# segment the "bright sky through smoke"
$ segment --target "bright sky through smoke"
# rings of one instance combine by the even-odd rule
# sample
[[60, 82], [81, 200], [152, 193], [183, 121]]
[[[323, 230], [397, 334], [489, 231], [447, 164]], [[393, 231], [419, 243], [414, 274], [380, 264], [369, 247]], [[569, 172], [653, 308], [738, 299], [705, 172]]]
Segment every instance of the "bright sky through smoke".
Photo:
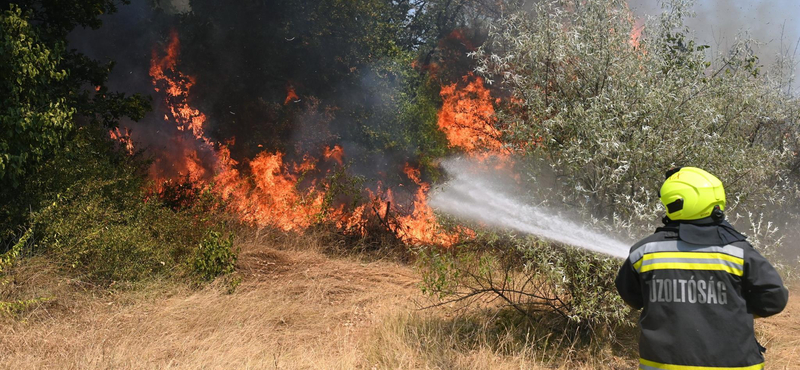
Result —
[[[756, 51], [762, 65], [767, 66], [776, 60], [781, 49], [790, 56], [800, 51], [797, 47], [800, 36], [800, 0], [770, 0], [744, 1], [722, 0], [696, 0], [693, 9], [697, 16], [686, 20], [686, 24], [695, 34], [696, 39], [702, 44], [710, 45], [712, 53], [718, 53], [728, 49], [740, 33], [747, 31], [750, 36], [762, 44]], [[629, 0], [630, 7], [639, 19], [647, 15], [656, 16], [662, 12], [660, 1], [648, 0]], [[797, 90], [800, 85], [795, 81], [793, 90]], [[796, 75], [800, 70], [796, 65], [794, 71]]]

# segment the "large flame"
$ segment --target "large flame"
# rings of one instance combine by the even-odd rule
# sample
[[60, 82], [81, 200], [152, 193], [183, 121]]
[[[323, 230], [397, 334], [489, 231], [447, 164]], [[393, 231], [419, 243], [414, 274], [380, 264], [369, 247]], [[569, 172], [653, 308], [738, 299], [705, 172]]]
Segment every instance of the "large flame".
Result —
[[[189, 103], [190, 90], [195, 83], [194, 77], [185, 75], [177, 70], [180, 44], [177, 33], [172, 31], [164, 54], [154, 50], [150, 71], [155, 91], [165, 93], [165, 103], [168, 111], [163, 118], [180, 131], [190, 132], [198, 144], [194, 146], [187, 142], [187, 138], [178, 136], [172, 139], [176, 148], [182, 148], [179, 161], [171, 164], [179, 175], [199, 187], [209, 187], [226, 201], [230, 210], [240, 216], [241, 220], [260, 226], [271, 226], [286, 230], [296, 230], [308, 227], [320, 212], [324, 193], [312, 186], [304, 190], [298, 188], [297, 174], [315, 170], [317, 160], [307, 155], [301, 163], [286, 164], [283, 159], [284, 153], [263, 151], [249, 162], [250, 177], [243, 176], [236, 167], [238, 163], [231, 158], [228, 145], [233, 145], [234, 141], [230, 140], [227, 145], [216, 143], [204, 135], [205, 115]], [[206, 169], [198, 153], [198, 145], [213, 155], [215, 163], [213, 168]], [[328, 150], [335, 161], [341, 162], [342, 150], [338, 147]], [[154, 173], [154, 178], [158, 183], [167, 180]], [[292, 89], [289, 97], [297, 98]]]
[[499, 139], [501, 133], [494, 126], [494, 108], [489, 90], [484, 86], [483, 79], [470, 74], [464, 77], [465, 81], [469, 81], [464, 88], [460, 88], [458, 83], [442, 86], [440, 94], [444, 103], [438, 116], [438, 127], [446, 134], [450, 147], [459, 147], [468, 153], [487, 151], [497, 154], [502, 152], [502, 145]]
[[166, 101], [170, 111], [171, 119], [169, 115], [165, 115], [165, 120], [174, 122], [180, 131], [191, 131], [196, 138], [209, 142], [204, 136], [203, 126], [206, 120], [205, 115], [189, 105], [188, 100], [190, 89], [195, 83], [194, 78], [183, 74], [176, 69], [179, 53], [180, 44], [177, 32], [173, 30], [170, 34], [170, 39], [164, 55], [160, 56], [154, 48], [151, 61], [150, 71], [155, 91], [163, 91], [167, 94]]
[[[185, 75], [178, 70], [180, 45], [177, 32], [173, 31], [163, 52], [154, 49], [150, 72], [155, 90], [164, 96], [165, 109], [164, 120], [176, 128], [178, 133], [173, 139], [179, 159], [169, 164], [179, 178], [188, 179], [195, 188], [211, 190], [224, 200], [228, 210], [243, 221], [259, 227], [269, 226], [288, 231], [301, 231], [319, 222], [331, 222], [345, 232], [364, 232], [367, 218], [373, 217], [408, 244], [436, 244], [447, 246], [457, 243], [463, 233], [468, 235], [472, 232], [464, 228], [450, 233], [440, 225], [427, 201], [430, 184], [422, 181], [420, 170], [406, 164], [404, 172], [414, 185], [413, 200], [401, 205], [395, 202], [393, 190], [379, 183], [375, 189], [364, 188], [365, 201], [347, 211], [343, 204], [333, 204], [327, 197], [329, 188], [323, 181], [332, 167], [344, 165], [345, 152], [341, 145], [326, 146], [319, 149], [319, 157], [306, 153], [299, 162], [287, 161], [283, 152], [275, 151], [263, 151], [254, 158], [240, 163], [231, 157], [230, 148], [235, 142], [218, 143], [205, 136], [206, 116], [190, 104], [190, 91], [195, 82], [194, 77]], [[439, 127], [446, 135], [451, 147], [457, 147], [468, 153], [502, 153], [498, 130], [494, 126], [494, 109], [489, 91], [480, 77], [465, 76], [466, 86], [460, 89], [457, 84], [443, 86], [441, 94], [444, 104], [439, 115]], [[284, 104], [299, 102], [299, 97], [289, 83]], [[152, 176], [158, 182], [175, 179], [153, 170]], [[201, 153], [209, 153], [213, 158], [212, 165], [204, 161]], [[166, 165], [161, 157], [156, 164], [162, 167]]]
[[[263, 152], [250, 162], [250, 168], [253, 175], [254, 186], [246, 198], [234, 198], [233, 202], [237, 208], [242, 209], [243, 220], [260, 225], [272, 225], [287, 231], [306, 228], [311, 225], [314, 216], [320, 213], [322, 207], [324, 192], [315, 192], [312, 188], [303, 193], [297, 189], [297, 177], [288, 172], [283, 162], [283, 154], [279, 153], [271, 154], [267, 152]], [[298, 167], [305, 171], [314, 170], [314, 163], [306, 161]]]
[[439, 244], [445, 246], [449, 246], [457, 242], [460, 237], [458, 233], [448, 233], [438, 224], [433, 209], [427, 204], [427, 196], [431, 185], [420, 180], [420, 171], [406, 163], [404, 171], [408, 178], [414, 182], [418, 187], [413, 205], [413, 211], [411, 214], [399, 217], [398, 219], [402, 232], [400, 236], [406, 243]]

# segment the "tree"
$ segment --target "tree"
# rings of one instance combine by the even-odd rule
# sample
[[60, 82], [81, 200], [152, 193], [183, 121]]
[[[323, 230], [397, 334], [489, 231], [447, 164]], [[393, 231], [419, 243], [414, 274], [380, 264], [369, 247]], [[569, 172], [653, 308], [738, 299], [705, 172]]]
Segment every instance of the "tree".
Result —
[[0, 83], [0, 94], [4, 97], [0, 105], [0, 123], [3, 133], [0, 137], [0, 181], [16, 188], [29, 168], [40, 162], [55, 150], [64, 139], [73, 125], [72, 119], [75, 112], [74, 108], [69, 106], [67, 98], [51, 88], [67, 79], [68, 72], [59, 68], [59, 64], [63, 59], [64, 43], [57, 43], [51, 47], [43, 43], [36, 29], [31, 26], [19, 7], [13, 6], [8, 10], [4, 11], [0, 20], [2, 35], [0, 42], [0, 69], [3, 77]]
[[109, 91], [104, 82], [114, 64], [100, 64], [74, 50], [67, 50], [66, 36], [75, 26], [99, 27], [101, 14], [116, 10], [113, 0], [73, 1], [44, 1], [24, 0], [13, 4], [3, 3], [4, 10], [0, 15], [2, 26], [0, 45], [0, 71], [3, 77], [0, 83], [0, 131], [0, 218], [0, 230], [3, 239], [13, 235], [16, 228], [29, 223], [28, 216], [71, 185], [70, 181], [58, 183], [54, 180], [61, 177], [41, 172], [48, 168], [45, 164], [54, 160], [58, 156], [75, 156], [74, 150], [90, 151], [97, 156], [114, 156], [106, 146], [95, 146], [96, 140], [87, 140], [87, 135], [77, 135], [77, 127], [90, 127], [85, 131], [108, 141], [107, 129], [115, 126], [122, 117], [140, 119], [149, 108], [149, 101], [140, 95], [129, 96]]
[[687, 1], [674, 1], [660, 18], [649, 21], [637, 43], [631, 40], [633, 18], [623, 0], [560, 1], [539, 2], [530, 12], [514, 14], [496, 24], [489, 43], [477, 53], [480, 72], [510, 91], [519, 104], [503, 112], [501, 121], [515, 122], [504, 127], [507, 140], [515, 145], [521, 154], [545, 158], [562, 181], [565, 201], [570, 207], [615, 222], [615, 230], [625, 225], [634, 236], [650, 228], [660, 211], [656, 195], [665, 170], [676, 165], [703, 167], [723, 179], [728, 195], [728, 214], [768, 211], [787, 197], [783, 190], [789, 185], [789, 165], [797, 149], [793, 144], [798, 131], [788, 122], [796, 122], [798, 101], [784, 93], [774, 83], [772, 73], [760, 71], [751, 41], [741, 40], [726, 53], [707, 63], [703, 46], [694, 44], [683, 22], [689, 10]]

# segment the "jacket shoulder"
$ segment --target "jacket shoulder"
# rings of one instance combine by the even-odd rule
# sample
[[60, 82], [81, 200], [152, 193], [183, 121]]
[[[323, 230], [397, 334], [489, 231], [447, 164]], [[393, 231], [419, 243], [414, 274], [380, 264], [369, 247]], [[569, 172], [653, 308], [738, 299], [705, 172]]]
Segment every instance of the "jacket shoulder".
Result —
[[747, 241], [745, 240], [741, 240], [743, 241], [737, 241], [729, 244], [738, 247], [746, 251], [755, 251], [755, 248]]
[[677, 232], [669, 230], [658, 230], [654, 233], [642, 239], [633, 245], [630, 249], [629, 253], [632, 253], [645, 245], [655, 242], [665, 241], [670, 240], [677, 240], [678, 236]]

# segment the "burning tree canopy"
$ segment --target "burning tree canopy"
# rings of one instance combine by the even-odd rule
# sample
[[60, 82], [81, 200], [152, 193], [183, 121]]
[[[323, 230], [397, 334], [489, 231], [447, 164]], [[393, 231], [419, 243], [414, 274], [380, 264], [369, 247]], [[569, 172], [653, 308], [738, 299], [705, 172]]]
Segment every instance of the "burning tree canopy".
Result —
[[[466, 2], [386, 2], [377, 0], [362, 2], [338, 1], [307, 1], [284, 4], [244, 3], [223, 6], [212, 1], [193, 1], [190, 9], [166, 1], [153, 8], [139, 4], [109, 19], [107, 28], [122, 27], [117, 36], [145, 49], [125, 59], [119, 49], [87, 48], [87, 52], [108, 55], [123, 61], [121, 68], [140, 74], [146, 56], [148, 87], [138, 82], [134, 86], [154, 97], [155, 111], [141, 123], [126, 122], [123, 131], [112, 130], [110, 136], [130, 153], [140, 150], [155, 159], [149, 171], [157, 192], [162, 193], [172, 205], [181, 205], [200, 189], [212, 189], [245, 223], [298, 231], [320, 222], [333, 222], [350, 231], [362, 229], [365, 218], [375, 217], [405, 242], [452, 244], [458, 237], [441, 229], [426, 202], [431, 179], [439, 174], [435, 162], [448, 152], [502, 153], [493, 113], [496, 102], [480, 77], [469, 74], [475, 62], [466, 55], [482, 43], [486, 34], [481, 25], [487, 19], [498, 14], [498, 5]], [[331, 181], [340, 172], [362, 184], [355, 194], [343, 195]], [[147, 17], [155, 27], [140, 31], [124, 22], [133, 15]], [[98, 37], [88, 33], [75, 37], [80, 40]], [[123, 77], [118, 77], [121, 85], [132, 85]]]
[[[236, 146], [234, 137], [222, 144], [205, 135], [207, 116], [189, 104], [196, 79], [179, 71], [176, 66], [180, 56], [180, 43], [176, 32], [172, 31], [163, 51], [154, 48], [149, 74], [153, 79], [154, 90], [161, 94], [164, 104], [164, 124], [174, 126], [173, 147], [162, 159], [154, 163], [151, 173], [158, 187], [169, 186], [170, 182], [182, 178], [190, 183], [189, 189], [210, 187], [228, 203], [228, 208], [243, 221], [259, 226], [273, 226], [287, 231], [304, 229], [316, 222], [331, 221], [349, 231], [372, 211], [382, 218], [385, 226], [406, 242], [449, 245], [458, 240], [458, 234], [442, 231], [426, 201], [430, 184], [422, 181], [420, 171], [405, 163], [403, 171], [409, 181], [382, 189], [383, 184], [394, 180], [385, 174], [375, 184], [364, 189], [367, 202], [347, 211], [327, 195], [330, 185], [325, 183], [325, 178], [334, 168], [343, 166], [348, 153], [341, 144], [324, 145], [335, 138], [328, 134], [323, 141], [306, 141], [301, 138], [292, 150], [295, 158], [302, 156], [302, 160], [284, 163], [285, 152], [264, 150], [251, 159], [246, 159], [248, 166], [243, 169], [231, 155], [230, 148]], [[469, 153], [500, 153], [498, 133], [493, 127], [493, 102], [481, 79], [466, 74], [464, 91], [457, 93], [458, 83], [444, 87], [441, 94], [447, 102], [439, 115], [439, 128], [446, 136], [451, 147], [458, 147]], [[322, 131], [330, 131], [330, 118], [312, 114], [298, 117], [308, 119]], [[284, 105], [299, 103], [301, 99], [290, 84]], [[112, 131], [111, 136], [127, 148], [132, 145], [129, 137]], [[199, 152], [211, 153], [211, 161], [200, 161]], [[367, 204], [377, 201], [381, 209], [366, 209]], [[406, 195], [409, 200], [395, 200], [394, 194]], [[419, 187], [416, 191], [405, 193], [413, 186]], [[306, 106], [317, 110], [317, 103]], [[389, 221], [390, 210], [395, 214]]]

